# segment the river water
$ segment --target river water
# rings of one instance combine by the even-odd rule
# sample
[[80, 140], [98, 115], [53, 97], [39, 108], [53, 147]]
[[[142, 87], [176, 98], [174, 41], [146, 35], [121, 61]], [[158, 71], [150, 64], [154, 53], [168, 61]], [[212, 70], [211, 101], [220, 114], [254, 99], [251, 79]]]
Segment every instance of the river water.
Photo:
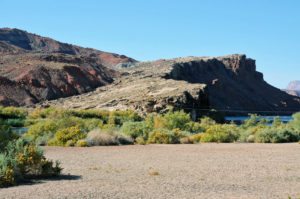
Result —
[[[225, 119], [227, 122], [234, 121], [234, 122], [239, 121], [243, 121], [247, 119], [250, 119], [250, 116], [226, 116]], [[292, 120], [293, 119], [292, 116], [279, 116], [279, 118], [282, 122], [286, 123]], [[272, 122], [276, 116], [260, 116], [260, 119], [266, 119]]]

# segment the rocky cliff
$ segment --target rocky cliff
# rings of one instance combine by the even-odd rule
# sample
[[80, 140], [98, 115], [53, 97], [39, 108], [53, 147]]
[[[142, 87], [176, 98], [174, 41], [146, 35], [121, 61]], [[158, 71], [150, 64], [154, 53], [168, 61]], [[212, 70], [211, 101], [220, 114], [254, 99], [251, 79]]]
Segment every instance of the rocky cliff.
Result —
[[125, 56], [76, 46], [59, 42], [52, 39], [43, 37], [28, 33], [24, 31], [16, 29], [6, 29], [0, 29], [0, 76], [1, 82], [0, 89], [0, 105], [9, 105], [18, 106], [30, 105], [41, 101], [76, 95], [91, 91], [96, 88], [113, 82], [113, 78], [119, 76], [118, 72], [108, 68], [124, 62], [128, 63], [136, 61]]
[[300, 98], [291, 96], [268, 84], [263, 79], [263, 75], [256, 71], [255, 60], [247, 58], [245, 55], [231, 55], [223, 57], [194, 57], [180, 58], [168, 60], [160, 60], [152, 62], [143, 62], [119, 67], [120, 76], [116, 79], [114, 84], [109, 85], [99, 88], [95, 91], [85, 94], [64, 99], [57, 100], [44, 103], [45, 106], [52, 105], [69, 108], [99, 108], [112, 110], [133, 108], [143, 112], [165, 112], [171, 109], [183, 109], [194, 112], [196, 115], [207, 109], [214, 109], [235, 112], [233, 111], [259, 112], [265, 115], [265, 111], [276, 111], [279, 113], [289, 111], [293, 112], [300, 110]]

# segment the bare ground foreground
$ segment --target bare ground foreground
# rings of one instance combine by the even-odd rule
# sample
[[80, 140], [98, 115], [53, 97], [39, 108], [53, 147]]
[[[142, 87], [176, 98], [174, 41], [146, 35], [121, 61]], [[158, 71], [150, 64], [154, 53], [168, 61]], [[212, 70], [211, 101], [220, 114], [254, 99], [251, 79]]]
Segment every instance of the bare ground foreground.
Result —
[[9, 188], [0, 189], [0, 198], [121, 198], [221, 198], [282, 198], [287, 199], [289, 195], [292, 199], [300, 197], [300, 145], [296, 143], [290, 144], [205, 144], [183, 145], [146, 145], [98, 147], [80, 148], [45, 147], [45, 153], [47, 158], [61, 161], [64, 175], [59, 178], [47, 180], [39, 180]]

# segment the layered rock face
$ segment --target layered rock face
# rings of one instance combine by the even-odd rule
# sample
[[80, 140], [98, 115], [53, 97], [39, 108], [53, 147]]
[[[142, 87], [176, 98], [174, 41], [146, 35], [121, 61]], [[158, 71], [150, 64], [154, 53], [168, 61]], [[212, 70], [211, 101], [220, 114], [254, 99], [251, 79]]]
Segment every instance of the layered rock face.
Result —
[[88, 49], [59, 42], [49, 38], [42, 37], [16, 29], [0, 29], [0, 76], [2, 83], [0, 87], [0, 105], [9, 105], [18, 106], [31, 105], [37, 102], [80, 94], [91, 91], [96, 88], [113, 82], [113, 78], [119, 76], [118, 72], [108, 68], [124, 62], [136, 62], [133, 59], [120, 55], [99, 51], [92, 49]]
[[176, 63], [173, 68], [174, 68], [168, 78], [187, 81], [191, 83], [202, 83], [207, 85], [209, 94], [210, 108], [214, 108], [219, 110], [254, 111], [252, 112], [263, 111], [295, 111], [299, 110], [299, 98], [292, 97], [265, 82], [262, 74], [256, 71], [255, 60], [249, 59], [244, 55], [230, 55], [230, 56], [211, 58], [191, 58], [184, 62]]
[[45, 103], [43, 105], [51, 105], [68, 108], [99, 108], [113, 110], [133, 108], [142, 112], [165, 112], [171, 109], [183, 109], [198, 114], [207, 109], [214, 109], [228, 111], [257, 112], [264, 113], [264, 111], [278, 111], [278, 113], [289, 111], [294, 112], [300, 110], [300, 98], [291, 96], [268, 84], [263, 79], [263, 75], [256, 71], [255, 61], [247, 58], [245, 55], [230, 55], [232, 56], [218, 57], [214, 58], [208, 57], [194, 57], [180, 58], [168, 60], [160, 60], [152, 62], [142, 62], [124, 66], [117, 70], [122, 74], [116, 80], [114, 84], [99, 88], [95, 91], [90, 93], [72, 97], [65, 99], [61, 99]]

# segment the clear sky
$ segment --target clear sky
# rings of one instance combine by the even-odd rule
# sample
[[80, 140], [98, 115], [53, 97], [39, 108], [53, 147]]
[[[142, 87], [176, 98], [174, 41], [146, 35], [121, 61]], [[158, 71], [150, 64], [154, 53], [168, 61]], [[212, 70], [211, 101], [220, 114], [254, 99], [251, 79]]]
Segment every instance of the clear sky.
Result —
[[294, 0], [41, 0], [0, 0], [0, 27], [6, 27], [23, 29], [36, 34], [53, 38], [60, 41], [110, 52], [126, 55], [140, 61], [145, 61], [158, 59], [191, 56], [221, 56], [235, 53], [244, 54], [257, 60], [257, 70], [264, 73], [265, 80], [276, 87], [285, 88], [290, 81], [300, 79], [300, 38], [300, 0]]

